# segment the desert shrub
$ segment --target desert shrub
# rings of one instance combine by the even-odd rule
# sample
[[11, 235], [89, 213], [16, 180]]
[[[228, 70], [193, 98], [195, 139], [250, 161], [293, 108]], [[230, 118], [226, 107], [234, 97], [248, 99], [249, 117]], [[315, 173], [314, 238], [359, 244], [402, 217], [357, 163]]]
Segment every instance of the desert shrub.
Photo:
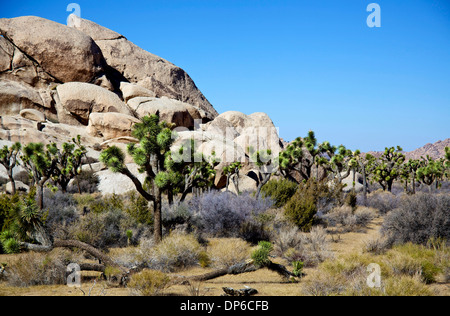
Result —
[[393, 275], [397, 275], [420, 276], [422, 281], [427, 284], [433, 283], [437, 281], [438, 275], [443, 275], [450, 266], [450, 248], [445, 245], [445, 241], [436, 247], [427, 246], [408, 243], [396, 246], [392, 249], [386, 252], [384, 260]]
[[46, 224], [48, 231], [54, 238], [63, 239], [68, 239], [68, 228], [76, 223], [79, 218], [79, 214], [77, 210], [76, 202], [70, 194], [65, 194], [59, 191], [55, 193], [47, 191], [44, 195], [44, 204], [47, 211]]
[[8, 254], [12, 254], [19, 253], [20, 251], [20, 244], [16, 236], [12, 232], [8, 230], [4, 230], [4, 231], [0, 233], [0, 247], [4, 253]]
[[349, 206], [342, 206], [333, 209], [323, 217], [330, 227], [338, 227], [341, 232], [357, 231], [358, 230], [366, 227], [377, 215], [377, 210], [375, 209], [364, 207], [358, 207], [355, 211]]
[[325, 214], [336, 205], [341, 205], [342, 203], [341, 193], [342, 193], [340, 185], [332, 186], [323, 181], [316, 181], [315, 179], [311, 179], [306, 182], [300, 184], [296, 192], [286, 205], [284, 214], [289, 221], [297, 226], [304, 231], [309, 231], [312, 227], [314, 223], [318, 222], [320, 216], [315, 216], [318, 214], [320, 215]]
[[240, 230], [243, 224], [250, 221], [267, 210], [272, 206], [272, 200], [261, 198], [257, 199], [247, 193], [237, 196], [228, 192], [211, 192], [192, 199], [189, 204], [189, 212], [192, 216], [196, 224], [198, 229], [212, 236], [219, 237], [234, 237], [239, 236]]
[[251, 249], [250, 245], [246, 242], [240, 239], [234, 238], [228, 238], [226, 239], [212, 239], [209, 244], [207, 248], [207, 252], [212, 262], [212, 266], [218, 269], [227, 268], [236, 264], [241, 263], [250, 258]]
[[310, 296], [334, 296], [339, 295], [345, 291], [345, 279], [341, 276], [329, 273], [322, 271], [313, 271], [307, 278], [302, 281], [301, 291], [303, 295]]
[[99, 176], [95, 172], [91, 170], [85, 170], [75, 177], [68, 187], [67, 191], [70, 193], [80, 193], [78, 194], [86, 193], [90, 194], [98, 192], [98, 186], [100, 182]]
[[316, 201], [313, 196], [307, 193], [303, 190], [298, 190], [294, 196], [288, 202], [285, 207], [285, 215], [291, 222], [304, 231], [308, 231], [312, 228], [317, 211]]
[[14, 214], [17, 213], [18, 204], [19, 200], [20, 200], [18, 195], [13, 196], [5, 194], [0, 194], [0, 232], [8, 229], [12, 222], [14, 217]]
[[346, 195], [345, 200], [345, 204], [351, 207], [353, 211], [355, 211], [357, 206], [357, 196], [356, 192], [351, 191]]
[[170, 277], [160, 271], [150, 270], [146, 269], [132, 276], [128, 284], [128, 287], [133, 295], [144, 296], [154, 296], [161, 295], [169, 286], [170, 281]]
[[[316, 274], [307, 277], [303, 287], [304, 293], [308, 295], [340, 295], [365, 296], [369, 295], [386, 296], [426, 296], [435, 294], [426, 284], [435, 283], [441, 276], [445, 280], [449, 262], [450, 249], [444, 242], [435, 240], [427, 246], [409, 243], [396, 246], [382, 254], [368, 254], [352, 253], [343, 255], [336, 259], [326, 261], [319, 265]], [[380, 264], [381, 271], [381, 289], [372, 289], [367, 286], [366, 281], [368, 276], [367, 267], [372, 263]]]
[[333, 257], [333, 254], [329, 247], [329, 243], [325, 229], [321, 227], [316, 226], [308, 233], [298, 232], [297, 243], [294, 247], [287, 249], [284, 253], [280, 255], [292, 263], [296, 261], [302, 261], [306, 267], [313, 267], [326, 260]]
[[127, 235], [127, 231], [132, 230], [133, 243], [143, 236], [145, 236], [150, 228], [139, 224], [126, 213], [118, 209], [111, 209], [108, 211], [103, 211], [100, 213], [90, 213], [82, 217], [69, 228], [68, 238], [79, 240], [99, 248], [103, 248], [115, 246], [127, 246], [129, 240]]
[[358, 195], [358, 204], [368, 207], [378, 209], [381, 214], [385, 214], [395, 209], [399, 206], [401, 199], [401, 195], [397, 196], [391, 193], [386, 191], [378, 190], [367, 195], [367, 199], [365, 203], [364, 203], [362, 195]]
[[89, 208], [91, 212], [99, 214], [101, 213], [108, 212], [112, 210], [118, 210], [123, 211], [124, 209], [124, 202], [120, 195], [114, 194], [110, 194], [112, 195], [104, 195], [99, 197], [101, 198], [97, 198], [89, 204]]
[[276, 255], [283, 257], [286, 252], [290, 249], [294, 249], [300, 247], [302, 240], [301, 231], [296, 227], [287, 227], [280, 231], [274, 238], [274, 250]]
[[191, 234], [179, 233], [181, 232], [173, 232], [151, 250], [151, 260], [149, 264], [152, 269], [161, 270], [161, 271], [170, 272], [193, 266], [198, 264], [201, 254], [204, 250], [197, 240], [195, 236]]
[[297, 190], [298, 184], [286, 179], [280, 179], [276, 180], [270, 180], [267, 184], [263, 186], [261, 192], [262, 192], [262, 196], [270, 198], [274, 201], [274, 206], [278, 208], [282, 207], [290, 200]]
[[67, 250], [61, 249], [56, 249], [49, 253], [38, 253], [32, 252], [16, 255], [13, 261], [8, 263], [8, 272], [7, 281], [11, 286], [24, 287], [39, 285], [47, 285], [64, 284], [66, 280], [65, 278], [67, 265], [72, 262], [79, 262], [80, 258], [75, 254]]
[[387, 215], [382, 226], [381, 232], [390, 242], [399, 244], [409, 242], [420, 244], [426, 244], [430, 238], [442, 238], [450, 240], [450, 196], [446, 195], [434, 195], [422, 193], [417, 194], [403, 199], [398, 209], [391, 212]]
[[162, 219], [163, 227], [170, 231], [184, 226], [189, 233], [193, 228], [202, 225], [196, 221], [196, 219], [193, 214], [189, 204], [186, 202], [181, 203], [176, 203], [172, 205], [167, 204], [163, 204]]
[[144, 199], [141, 195], [137, 195], [135, 191], [131, 191], [127, 196], [128, 200], [125, 204], [125, 211], [133, 218], [139, 223], [149, 225], [149, 226], [153, 225], [153, 213], [150, 208], [148, 201]]
[[271, 235], [265, 223], [256, 219], [254, 220], [250, 220], [242, 224], [239, 232], [238, 237], [254, 245], [258, 244], [261, 241], [268, 241], [271, 239]]

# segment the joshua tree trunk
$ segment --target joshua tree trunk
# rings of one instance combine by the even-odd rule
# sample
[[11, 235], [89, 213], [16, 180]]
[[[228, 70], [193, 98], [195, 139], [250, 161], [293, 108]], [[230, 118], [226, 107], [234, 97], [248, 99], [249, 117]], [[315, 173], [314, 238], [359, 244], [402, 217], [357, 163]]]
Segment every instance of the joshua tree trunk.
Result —
[[14, 195], [16, 194], [16, 186], [15, 181], [13, 177], [13, 170], [12, 168], [8, 168], [7, 172], [9, 180], [11, 184], [11, 194]]
[[162, 194], [161, 189], [159, 189], [156, 185], [155, 187], [155, 191], [154, 212], [154, 238], [156, 243], [160, 243], [162, 240]]
[[360, 165], [363, 178], [363, 189], [364, 203], [366, 206], [367, 198], [367, 178], [366, 169], [364, 163], [361, 162], [359, 163]]
[[258, 198], [259, 198], [261, 191], [262, 187], [270, 180], [271, 174], [272, 173], [265, 173], [264, 172], [262, 181], [259, 183], [255, 197]]
[[39, 182], [37, 186], [37, 203], [39, 210], [43, 210], [44, 206], [43, 199], [43, 188], [44, 184]]

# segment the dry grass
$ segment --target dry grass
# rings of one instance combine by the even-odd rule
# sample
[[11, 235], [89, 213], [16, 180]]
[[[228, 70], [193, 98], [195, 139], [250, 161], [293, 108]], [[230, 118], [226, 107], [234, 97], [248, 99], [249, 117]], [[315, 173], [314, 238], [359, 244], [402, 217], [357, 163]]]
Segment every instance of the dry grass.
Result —
[[[328, 270], [325, 274], [322, 264], [317, 268], [304, 268], [306, 276], [298, 283], [288, 283], [280, 277], [277, 273], [264, 269], [249, 273], [238, 275], [229, 275], [205, 282], [198, 282], [187, 285], [174, 285], [165, 291], [163, 295], [179, 295], [188, 296], [197, 295], [218, 296], [224, 293], [221, 287], [231, 287], [239, 289], [249, 286], [257, 289], [260, 296], [293, 296], [317, 294], [323, 295], [332, 294], [338, 292], [345, 295], [381, 295], [364, 288], [361, 277], [366, 277], [367, 272], [362, 270], [362, 266], [373, 259], [374, 254], [364, 253], [366, 243], [379, 237], [379, 232], [383, 219], [375, 218], [364, 231], [344, 233], [340, 235], [328, 235], [330, 242], [330, 250], [334, 252], [336, 259], [329, 262], [339, 261], [342, 257], [346, 264], [342, 267], [343, 273], [341, 277], [333, 271], [334, 267], [328, 262]], [[192, 276], [204, 274], [212, 271], [221, 266], [220, 262], [228, 264], [238, 261], [247, 256], [251, 246], [237, 239], [220, 239], [211, 239], [206, 251], [214, 263], [210, 267], [204, 268], [197, 266], [177, 271], [168, 276]], [[444, 280], [440, 277], [432, 285], [426, 285], [418, 280], [416, 276], [397, 275], [391, 274], [384, 279], [392, 296], [410, 291], [412, 294], [431, 295], [450, 295], [448, 280]], [[0, 296], [82, 296], [80, 289], [70, 288], [64, 285], [36, 286], [22, 288], [12, 287], [0, 282]], [[410, 249], [406, 247], [386, 257], [382, 264], [389, 264], [400, 269], [417, 268], [415, 263], [403, 260], [402, 253], [409, 253]], [[130, 296], [130, 289], [108, 287], [106, 282], [99, 282], [92, 290], [91, 295], [96, 296], [102, 294], [106, 296]], [[82, 282], [83, 290], [87, 293], [92, 286], [95, 274], [85, 274]], [[135, 253], [137, 248], [129, 248], [112, 250], [110, 254], [116, 257], [129, 253]], [[352, 264], [354, 267], [351, 286], [342, 290], [342, 284], [346, 282], [345, 276], [349, 276], [348, 271], [352, 271]], [[10, 255], [0, 255], [0, 262], [9, 262], [18, 260], [18, 256]], [[277, 257], [270, 260], [285, 265], [292, 270], [287, 260]], [[349, 261], [344, 258], [354, 258]], [[447, 257], [441, 260], [448, 260]]]

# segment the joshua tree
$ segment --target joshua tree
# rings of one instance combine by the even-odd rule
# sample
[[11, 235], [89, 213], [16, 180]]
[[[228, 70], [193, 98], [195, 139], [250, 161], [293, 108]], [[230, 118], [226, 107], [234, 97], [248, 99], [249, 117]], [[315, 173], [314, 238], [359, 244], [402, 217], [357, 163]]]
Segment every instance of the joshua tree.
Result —
[[405, 157], [400, 146], [397, 146], [397, 148], [392, 147], [388, 148], [385, 148], [385, 151], [379, 159], [377, 159], [373, 156], [369, 154], [366, 156], [370, 162], [369, 161], [369, 166], [370, 172], [372, 176], [372, 182], [378, 182], [382, 187], [384, 191], [389, 190], [387, 191], [391, 192], [393, 183], [400, 175], [400, 170], [401, 166], [405, 160]]
[[430, 190], [433, 183], [436, 185], [436, 189], [439, 188], [440, 182], [445, 174], [444, 163], [444, 159], [434, 160], [428, 154], [426, 160], [422, 158], [421, 166], [417, 170], [416, 177], [418, 181], [429, 186]]
[[181, 197], [180, 202], [184, 201], [188, 193], [192, 191], [192, 189], [197, 188], [201, 189], [210, 188], [214, 185], [214, 181], [216, 173], [215, 168], [219, 163], [213, 151], [211, 157], [207, 157], [201, 153], [196, 152], [195, 142], [192, 138], [189, 144], [180, 148], [178, 152], [172, 152], [172, 156], [176, 162], [171, 166], [172, 169], [177, 171], [181, 176], [180, 183], [182, 196]]
[[170, 184], [174, 184], [179, 181], [173, 178], [175, 175], [171, 167], [173, 160], [170, 154], [170, 148], [174, 141], [172, 133], [173, 125], [164, 122], [160, 122], [160, 118], [156, 115], [143, 117], [142, 122], [134, 124], [132, 135], [139, 140], [139, 145], [135, 144], [128, 144], [128, 152], [139, 167], [139, 173], [145, 173], [146, 179], [143, 184], [136, 176], [132, 174], [125, 164], [125, 154], [118, 147], [113, 146], [103, 151], [100, 157], [100, 159], [111, 171], [124, 174], [132, 181], [135, 186], [137, 191], [148, 201], [153, 202], [154, 224], [154, 235], [156, 243], [162, 241], [162, 193]]
[[2, 164], [5, 168], [7, 172], [8, 177], [11, 184], [12, 192], [11, 192], [13, 195], [16, 194], [16, 188], [15, 181], [13, 177], [13, 170], [15, 166], [16, 166], [18, 161], [17, 162], [18, 155], [21, 149], [21, 144], [17, 142], [16, 143], [11, 146], [12, 147], [5, 146], [1, 149], [0, 150], [0, 164]]
[[446, 147], [445, 150], [445, 174], [448, 179], [450, 179], [450, 147]]
[[[353, 160], [353, 152], [347, 149], [343, 144], [338, 147], [329, 145], [329, 142], [325, 142], [320, 145], [321, 151], [326, 153], [330, 159], [326, 167], [330, 171], [335, 174], [338, 183], [342, 183], [342, 180], [346, 178], [350, 175], [350, 172], [356, 168], [355, 164], [355, 160]], [[342, 174], [343, 172], [347, 172], [343, 175]]]
[[235, 162], [225, 167], [224, 166], [223, 171], [227, 178], [226, 183], [226, 191], [228, 191], [230, 178], [234, 175], [233, 179], [232, 180], [235, 186], [237, 193], [239, 193], [239, 172], [242, 167], [242, 166], [241, 162]]
[[81, 145], [81, 138], [79, 134], [76, 139], [72, 138], [72, 143], [63, 143], [61, 151], [54, 142], [48, 146], [48, 150], [51, 160], [56, 162], [54, 166], [53, 174], [51, 178], [55, 183], [60, 185], [62, 192], [66, 193], [69, 182], [81, 173], [82, 158], [85, 157], [87, 151], [85, 147]]
[[278, 165], [279, 157], [274, 157], [271, 150], [254, 151], [254, 149], [250, 147], [248, 150], [251, 158], [251, 161], [254, 162], [259, 169], [261, 176], [261, 178], [258, 185], [257, 190], [255, 197], [258, 198], [261, 192], [262, 187], [269, 181], [272, 175], [278, 171]]
[[43, 192], [44, 186], [50, 178], [54, 175], [54, 171], [56, 167], [57, 161], [56, 159], [52, 159], [52, 155], [48, 149], [52, 145], [48, 145], [47, 150], [42, 143], [31, 143], [23, 148], [23, 154], [21, 158], [23, 165], [28, 172], [31, 178], [33, 183], [37, 188], [37, 201], [39, 209], [42, 210], [44, 206], [43, 203]]
[[402, 179], [405, 183], [405, 192], [408, 192], [408, 185], [409, 181], [411, 181], [412, 189], [411, 193], [415, 194], [416, 190], [416, 185], [417, 171], [422, 163], [418, 160], [412, 159], [410, 159], [402, 165], [400, 171], [400, 175]]
[[[283, 176], [297, 182], [290, 174], [293, 171], [298, 172], [303, 180], [309, 180], [312, 176], [312, 172], [314, 165], [319, 169], [319, 165], [324, 163], [324, 161], [320, 159], [320, 155], [324, 153], [324, 149], [319, 145], [317, 144], [317, 140], [313, 131], [309, 131], [307, 136], [303, 138], [299, 137], [292, 142], [279, 156], [279, 164], [280, 170]], [[316, 177], [318, 176], [318, 172], [316, 172]]]

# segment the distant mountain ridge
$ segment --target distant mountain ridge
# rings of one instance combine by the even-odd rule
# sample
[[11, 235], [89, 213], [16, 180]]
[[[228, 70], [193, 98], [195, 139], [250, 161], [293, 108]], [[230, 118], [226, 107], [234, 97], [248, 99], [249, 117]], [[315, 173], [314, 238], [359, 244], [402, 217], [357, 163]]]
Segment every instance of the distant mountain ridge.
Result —
[[[434, 159], [439, 159], [445, 157], [445, 148], [450, 146], [450, 138], [438, 141], [433, 144], [429, 143], [413, 151], [409, 152], [404, 152], [407, 160], [414, 159], [419, 159], [428, 155]], [[379, 151], [372, 151], [367, 153], [379, 158], [383, 153]]]

